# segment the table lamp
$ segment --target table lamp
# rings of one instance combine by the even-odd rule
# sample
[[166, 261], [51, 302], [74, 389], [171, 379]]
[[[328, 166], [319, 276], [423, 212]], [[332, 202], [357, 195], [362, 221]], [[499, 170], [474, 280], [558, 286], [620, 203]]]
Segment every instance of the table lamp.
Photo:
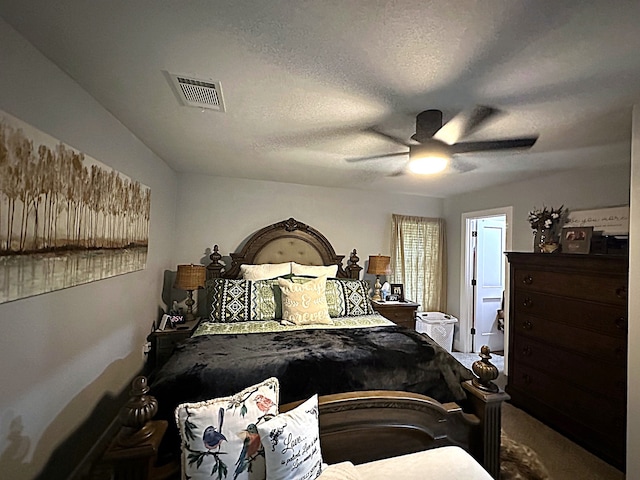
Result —
[[204, 287], [206, 276], [206, 268], [202, 265], [178, 265], [178, 268], [174, 287], [188, 292], [188, 298], [185, 303], [188, 308], [185, 318], [186, 321], [190, 321], [194, 320], [193, 307], [194, 303], [193, 296], [193, 291]]
[[376, 281], [374, 287], [374, 293], [371, 299], [375, 301], [381, 301], [382, 299], [380, 294], [382, 285], [380, 283], [380, 275], [385, 275], [389, 273], [390, 267], [390, 256], [385, 256], [378, 255], [376, 256], [370, 256], [368, 266], [367, 273], [370, 274], [376, 275]]

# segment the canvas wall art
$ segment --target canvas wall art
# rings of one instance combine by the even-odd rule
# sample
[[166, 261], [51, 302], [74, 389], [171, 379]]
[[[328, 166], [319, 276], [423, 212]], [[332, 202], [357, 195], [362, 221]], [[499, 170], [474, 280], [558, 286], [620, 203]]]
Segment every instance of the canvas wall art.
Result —
[[151, 197], [149, 188], [8, 114], [0, 111], [0, 304], [28, 297], [143, 269], [146, 265]]

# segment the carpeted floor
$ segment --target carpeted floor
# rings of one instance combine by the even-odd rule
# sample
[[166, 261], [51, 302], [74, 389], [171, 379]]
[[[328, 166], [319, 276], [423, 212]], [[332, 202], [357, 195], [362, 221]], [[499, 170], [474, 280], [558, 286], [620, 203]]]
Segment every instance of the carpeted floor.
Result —
[[[532, 449], [549, 473], [549, 479], [556, 480], [624, 480], [625, 476], [623, 473], [523, 411], [506, 402], [503, 407], [502, 416], [502, 430], [509, 438], [521, 445]], [[498, 367], [500, 374], [496, 382], [502, 389], [507, 384], [507, 378], [504, 374], [504, 357], [492, 354], [491, 362]], [[459, 361], [469, 368], [479, 357], [474, 353], [451, 352]]]

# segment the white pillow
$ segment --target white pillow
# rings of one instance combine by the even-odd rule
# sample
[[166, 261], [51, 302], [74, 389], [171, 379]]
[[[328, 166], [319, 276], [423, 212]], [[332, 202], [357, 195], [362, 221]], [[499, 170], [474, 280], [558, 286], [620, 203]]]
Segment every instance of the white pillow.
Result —
[[282, 296], [282, 320], [291, 322], [297, 325], [333, 324], [329, 314], [326, 296], [326, 277], [322, 276], [302, 283], [295, 283], [283, 278], [278, 278], [278, 282]]
[[291, 262], [284, 262], [286, 263], [270, 264], [264, 264], [252, 265], [244, 264], [240, 266], [240, 269], [244, 280], [264, 280], [286, 275], [291, 273]]
[[302, 265], [292, 261], [292, 273], [295, 275], [313, 276], [314, 277], [325, 276], [333, 278], [336, 277], [338, 269], [338, 265], [320, 266], [314, 266]]
[[182, 479], [211, 480], [219, 477], [211, 472], [225, 473], [222, 477], [250, 480], [265, 480], [266, 476], [264, 452], [256, 427], [277, 415], [279, 400], [279, 383], [276, 377], [272, 377], [259, 384], [251, 386], [232, 396], [194, 403], [183, 403], [176, 408], [175, 415], [181, 438], [181, 447]]
[[265, 450], [267, 477], [271, 480], [313, 480], [321, 474], [323, 464], [319, 440], [318, 407], [318, 396], [315, 395], [289, 412], [281, 414], [266, 422], [259, 424], [258, 429]]

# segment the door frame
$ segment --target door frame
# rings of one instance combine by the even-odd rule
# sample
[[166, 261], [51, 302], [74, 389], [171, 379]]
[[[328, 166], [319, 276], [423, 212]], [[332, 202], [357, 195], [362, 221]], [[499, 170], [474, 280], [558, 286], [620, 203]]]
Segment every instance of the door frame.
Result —
[[[459, 321], [460, 333], [458, 342], [455, 346], [460, 352], [470, 352], [472, 343], [471, 326], [473, 291], [471, 283], [473, 278], [472, 247], [473, 242], [471, 225], [472, 221], [482, 218], [504, 216], [506, 221], [505, 230], [505, 251], [510, 251], [512, 247], [512, 230], [513, 206], [508, 206], [485, 210], [463, 213], [461, 217], [461, 246], [460, 303], [459, 307], [460, 315]], [[506, 260], [504, 264], [505, 272], [505, 319], [504, 323], [505, 345], [505, 357], [507, 353], [508, 345], [506, 341], [508, 337], [508, 326], [509, 322], [508, 315], [508, 300], [509, 272]]]

